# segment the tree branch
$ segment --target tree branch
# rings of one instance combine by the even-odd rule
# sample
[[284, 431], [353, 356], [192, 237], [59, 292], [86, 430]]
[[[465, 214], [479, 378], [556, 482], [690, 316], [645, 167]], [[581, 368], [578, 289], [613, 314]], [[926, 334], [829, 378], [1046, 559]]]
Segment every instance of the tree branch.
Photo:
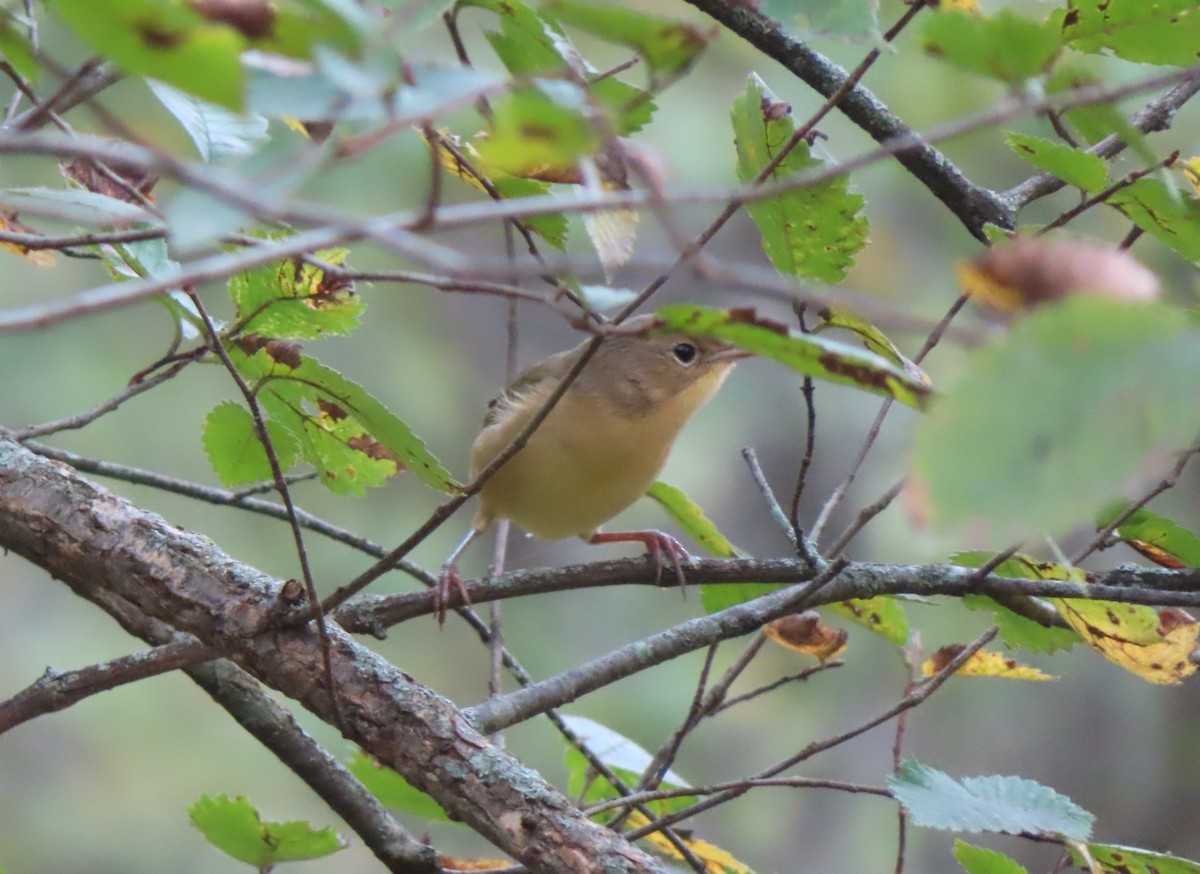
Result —
[[[978, 240], [986, 242], [982, 229], [988, 223], [1008, 228], [1013, 226], [1013, 215], [1007, 203], [992, 191], [975, 185], [943, 155], [930, 145], [914, 138], [913, 132], [864, 86], [857, 85], [839, 102], [838, 109], [878, 143], [885, 145], [900, 138], [912, 140], [912, 145], [897, 153], [896, 158], [943, 203]], [[827, 99], [842, 88], [848, 77], [847, 72], [800, 41], [788, 36], [780, 26], [758, 11], [753, 4], [732, 3], [725, 0], [686, 0], [783, 66]]]
[[[48, 571], [82, 597], [105, 606], [113, 597], [218, 649], [250, 673], [328, 721], [332, 713], [324, 683], [320, 644], [310, 625], [280, 627], [279, 619], [294, 612], [294, 606], [280, 599], [281, 586], [223, 553], [206, 539], [186, 533], [10, 441], [0, 440], [0, 544]], [[490, 744], [450, 702], [420, 685], [331, 625], [333, 673], [339, 689], [347, 737], [435, 798], [445, 809], [535, 872], [661, 872], [662, 867], [624, 840], [588, 820], [540, 776]]]
[[[835, 581], [811, 598], [809, 608], [855, 598], [902, 594], [926, 597], [984, 594], [997, 599], [1007, 596], [1086, 598], [1158, 606], [1200, 607], [1200, 569], [1173, 570], [1125, 566], [1100, 574], [1089, 575], [1087, 583], [1009, 578], [990, 574], [979, 579], [975, 569], [944, 564], [896, 565], [855, 562], [848, 564]], [[656, 567], [652, 560], [640, 557], [558, 567], [519, 570], [486, 581], [471, 581], [466, 585], [473, 604], [528, 595], [619, 585], [656, 586]], [[814, 571], [803, 559], [699, 559], [688, 565], [688, 584], [730, 583], [735, 584], [772, 583], [792, 585], [812, 580]], [[344, 628], [353, 632], [380, 633], [387, 626], [433, 612], [433, 593], [421, 592], [385, 596], [361, 595], [342, 606], [331, 615]], [[450, 597], [451, 608], [461, 602], [456, 594]]]

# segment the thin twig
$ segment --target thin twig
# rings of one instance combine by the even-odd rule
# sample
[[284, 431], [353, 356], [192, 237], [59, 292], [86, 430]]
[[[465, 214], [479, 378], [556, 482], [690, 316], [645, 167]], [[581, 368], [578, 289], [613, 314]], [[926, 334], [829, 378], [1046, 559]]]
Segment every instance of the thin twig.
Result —
[[496, 699], [490, 699], [469, 709], [467, 713], [476, 726], [488, 731], [516, 723], [650, 667], [691, 651], [756, 630], [771, 620], [806, 607], [810, 598], [836, 578], [846, 564], [835, 562], [808, 582], [767, 594], [719, 612], [696, 618], [600, 657], [557, 676]]
[[1134, 514], [1156, 497], [1175, 486], [1190, 461], [1200, 453], [1200, 444], [1182, 454], [1170, 471], [1160, 480], [1152, 486], [1138, 499], [1130, 503], [1128, 507], [1100, 529], [1092, 540], [1082, 548], [1071, 560], [1071, 565], [1076, 566], [1097, 550], [1103, 547], [1114, 532]]
[[133, 382], [102, 403], [85, 412], [66, 418], [27, 427], [19, 431], [13, 432], [12, 437], [20, 442], [64, 431], [83, 428], [105, 415], [115, 410], [132, 398], [159, 385], [175, 376], [186, 366], [206, 354], [206, 350], [202, 347], [189, 353], [166, 370], [142, 380]]
[[1176, 150], [1152, 166], [1131, 172], [1095, 195], [1087, 198], [1071, 209], [1066, 211], [1034, 233], [1033, 236], [1038, 237], [1063, 226], [1087, 210], [1098, 204], [1106, 202], [1113, 194], [1131, 185], [1140, 179], [1162, 168], [1170, 167], [1179, 158], [1180, 150]]
[[[854, 728], [824, 740], [811, 743], [799, 752], [755, 775], [752, 779], [764, 779], [771, 778], [820, 753], [844, 743], [919, 705], [931, 695], [971, 657], [995, 637], [998, 629], [992, 626], [951, 660], [944, 668], [889, 709]], [[626, 833], [629, 840], [637, 840], [665, 825], [673, 825], [742, 795], [747, 789], [735, 789], [717, 793], [688, 807], [665, 816], [656, 823]]]
[[683, 797], [704, 796], [741, 788], [811, 788], [828, 789], [854, 794], [870, 794], [885, 798], [894, 798], [892, 791], [884, 787], [875, 787], [841, 781], [802, 777], [775, 777], [763, 779], [752, 778], [702, 786], [640, 792], [624, 798], [601, 801], [587, 807], [584, 812], [591, 816], [635, 801], [646, 803]]
[[807, 547], [798, 536], [798, 530], [792, 525], [767, 481], [756, 454], [752, 448], [746, 447], [740, 451], [746, 462], [754, 482], [768, 508], [771, 518], [789, 541], [798, 555], [810, 559], [812, 555], [806, 555]]
[[828, 549], [828, 554], [835, 557], [841, 555], [849, 544], [873, 518], [886, 509], [903, 490], [907, 483], [907, 477], [902, 477], [875, 502], [862, 508], [854, 520]]
[[836, 669], [844, 666], [845, 662], [835, 659], [817, 664], [797, 673], [790, 674], [758, 687], [748, 692], [726, 699], [718, 706], [709, 711], [709, 715], [714, 715], [737, 705], [742, 704], [789, 684], [806, 681], [817, 674], [829, 669]]
[[335, 726], [345, 734], [346, 730], [333, 674], [330, 636], [310, 566], [301, 528], [291, 496], [291, 491], [286, 481], [255, 392], [247, 383], [229, 356], [222, 339], [198, 296], [193, 289], [185, 287], [185, 292], [195, 307], [205, 327], [211, 348], [219, 358], [245, 400], [253, 419], [257, 438], [267, 457], [277, 491], [285, 507], [308, 601], [319, 636], [325, 671], [325, 679]]
[[[811, 529], [810, 536], [813, 541], [818, 541], [833, 512], [844, 499], [875, 443], [881, 431], [883, 423], [894, 402], [892, 397], [885, 399], [870, 428], [865, 439], [846, 476], [827, 499]], [[933, 329], [917, 354], [913, 359], [913, 363], [919, 365], [938, 344], [954, 319], [969, 299], [967, 295], [961, 295], [952, 304], [946, 313]]]
[[60, 673], [48, 669], [36, 682], [0, 703], [0, 734], [22, 723], [42, 715], [64, 709], [88, 697], [133, 682], [216, 658], [220, 655], [209, 646], [193, 638], [187, 638], [145, 651], [76, 670]]

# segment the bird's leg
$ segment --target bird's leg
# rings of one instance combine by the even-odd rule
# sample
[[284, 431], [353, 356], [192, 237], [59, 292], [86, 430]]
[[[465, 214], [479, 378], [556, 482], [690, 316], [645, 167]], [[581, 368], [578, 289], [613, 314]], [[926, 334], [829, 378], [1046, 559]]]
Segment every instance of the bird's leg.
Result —
[[465, 585], [457, 570], [457, 560], [473, 540], [481, 533], [480, 529], [472, 527], [443, 563], [434, 591], [435, 595], [434, 603], [439, 628], [443, 626], [445, 617], [449, 593], [452, 586], [461, 596], [464, 606], [471, 606], [471, 602]]
[[662, 586], [663, 556], [667, 556], [682, 590], [686, 584], [682, 564], [692, 562], [692, 558], [683, 546], [674, 538], [661, 531], [651, 529], [649, 530], [622, 532], [594, 532], [587, 542], [591, 543], [624, 542], [640, 542], [644, 544], [649, 554], [654, 558], [657, 567], [656, 585]]

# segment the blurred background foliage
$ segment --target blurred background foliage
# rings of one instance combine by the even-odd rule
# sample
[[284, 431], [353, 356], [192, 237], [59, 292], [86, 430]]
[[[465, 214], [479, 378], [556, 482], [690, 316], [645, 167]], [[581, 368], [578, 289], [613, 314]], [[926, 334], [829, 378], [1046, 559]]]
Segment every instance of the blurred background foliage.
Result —
[[[203, 793], [247, 794], [269, 818], [337, 822], [318, 799], [180, 674], [120, 688], [17, 728], [0, 739], [0, 865], [5, 871], [105, 874], [236, 871], [187, 823], [187, 806]], [[1098, 815], [1097, 838], [1200, 858], [1200, 695], [1197, 685], [1154, 687], [1079, 649], [1041, 664], [1063, 678], [1053, 685], [955, 679], [908, 717], [904, 752], [954, 775], [1019, 774], [1053, 787]], [[404, 285], [359, 285], [368, 313], [353, 338], [310, 342], [305, 349], [364, 385], [414, 428], [460, 478], [485, 403], [503, 387], [506, 306], [502, 300]], [[777, 491], [789, 494], [802, 448], [804, 415], [797, 377], [768, 362], [743, 362], [716, 401], [698, 414], [677, 446], [663, 479], [686, 490], [739, 546], [758, 556], [789, 553], [745, 470], [738, 449], [752, 445]], [[903, 693], [906, 671], [891, 646], [854, 627], [844, 667], [736, 709], [696, 733], [674, 768], [694, 783], [731, 779], [885, 709]], [[161, 306], [143, 304], [0, 340], [0, 422], [16, 427], [78, 413], [119, 390], [132, 374], [164, 352], [173, 323]], [[828, 792], [767, 789], [690, 823], [706, 839], [732, 849], [757, 871], [890, 871], [896, 834], [895, 806], [879, 799]], [[955, 219], [897, 164], [884, 162], [853, 175], [871, 221], [871, 240], [845, 285], [925, 317], [938, 318], [956, 295], [952, 264], [980, 247]], [[753, 70], [803, 119], [822, 103], [801, 82], [728, 33], [722, 33], [692, 71], [659, 98], [657, 116], [635, 141], [656, 156], [671, 187], [735, 182], [729, 107]], [[503, 605], [506, 641], [536, 677], [547, 676], [697, 613], [698, 596], [628, 587], [529, 598]], [[0, 696], [14, 693], [49, 667], [75, 668], [143, 648], [105, 616], [22, 560], [0, 556]], [[200, 447], [200, 425], [209, 408], [237, 392], [219, 367], [195, 367], [81, 431], [56, 434], [51, 442], [66, 449], [206, 483], [216, 482]], [[919, 50], [913, 28], [880, 61], [863, 83], [916, 130], [974, 111], [1003, 96], [1000, 85], [955, 71]], [[427, 150], [411, 131], [305, 182], [305, 195], [367, 214], [422, 206], [428, 185]], [[702, 656], [695, 653], [590, 696], [571, 707], [654, 750], [687, 711]], [[203, 532], [234, 556], [283, 579], [297, 574], [290, 535], [283, 523], [123, 483], [106, 485], [183, 527]], [[487, 695], [488, 654], [459, 623], [408, 622], [374, 647], [406, 672], [466, 706]], [[300, 506], [387, 546], [399, 542], [439, 500], [411, 478], [400, 477], [362, 498], [338, 498], [313, 483], [296, 487]], [[808, 522], [847, 470], [879, 403], [864, 394], [824, 384], [817, 386], [817, 452], [800, 519]], [[62, 259], [50, 270], [3, 253], [0, 307], [41, 300], [106, 281], [97, 262]], [[851, 556], [883, 562], [934, 562], [960, 546], [914, 528], [898, 504], [860, 536]], [[905, 471], [912, 413], [897, 408], [830, 530], [838, 530]], [[945, 143], [945, 151], [977, 184], [1006, 189], [1029, 174], [993, 128]], [[892, 768], [890, 725], [821, 756], [802, 770], [807, 775], [873, 783]], [[130, 78], [104, 95], [107, 108], [147, 139], [191, 155], [189, 144], [140, 82]], [[909, 607], [927, 650], [976, 635], [987, 620], [950, 602]], [[507, 732], [507, 748], [554, 781], [565, 783], [561, 743], [549, 724], [537, 720]], [[546, 308], [520, 307], [520, 365], [578, 342], [568, 324]], [[658, 298], [728, 306], [752, 303], [787, 320], [785, 305], [691, 280], [680, 270]], [[307, 541], [317, 581], [327, 592], [368, 566], [367, 558], [310, 534]], [[619, 272], [617, 284], [638, 289], [673, 255], [652, 218], [643, 217], [633, 263]], [[583, 561], [618, 551], [570, 542], [544, 543], [513, 537], [511, 567]], [[752, 222], [740, 214], [707, 247], [712, 258], [766, 264]], [[908, 870], [955, 872], [948, 834], [909, 830]], [[1173, 254], [1148, 241], [1134, 249], [1182, 299], [1196, 294], [1196, 272]], [[835, 113], [820, 125], [826, 151], [842, 160], [871, 147], [867, 137]], [[477, 255], [504, 256], [503, 233], [489, 226], [443, 234], [441, 241]], [[51, 162], [5, 158], [0, 185], [58, 184]], [[470, 518], [461, 512], [415, 552], [416, 562], [436, 569]], [[400, 50], [409, 62], [449, 60], [454, 52], [442, 29], [433, 26]], [[379, 863], [351, 836], [351, 849], [296, 870], [378, 871]], [[753, 667], [748, 683], [799, 670], [802, 657], [775, 647]], [[487, 14], [468, 11], [461, 21], [475, 63], [500, 69], [481, 35]], [[431, 829], [439, 848], [461, 855], [487, 853], [467, 830], [439, 824]], [[40, 36], [51, 55], [82, 61], [85, 50], [48, 18]], [[1074, 230], [1112, 240], [1124, 231], [1119, 215], [1093, 209]], [[1197, 149], [1194, 105], [1154, 147]], [[855, 66], [870, 45], [817, 39], [814, 46], [845, 67]], [[361, 269], [402, 267], [394, 255], [362, 243], [352, 247], [351, 264]], [[1036, 870], [1047, 870], [1055, 852], [1010, 840], [996, 844]], [[963, 353], [946, 343], [925, 364], [935, 383], [954, 374]], [[1195, 477], [1161, 504], [1163, 514], [1184, 517], [1197, 506]], [[717, 213], [717, 205], [675, 208], [680, 227], [697, 232]], [[708, 19], [683, 4], [660, 0], [635, 5], [709, 27]], [[611, 47], [579, 38], [580, 50], [601, 69], [625, 59]], [[1033, 205], [1024, 222], [1044, 222], [1071, 203], [1066, 192]], [[655, 505], [641, 501], [623, 519], [631, 526], [666, 525]], [[333, 751], [346, 746], [329, 727], [300, 712], [305, 726]], [[1107, 81], [1136, 75], [1133, 65], [1091, 60]], [[415, 584], [395, 573], [375, 583], [374, 592], [410, 590]], [[299, 149], [298, 136], [273, 122], [274, 149]], [[464, 561], [464, 573], [482, 573], [489, 549], [477, 546]], [[593, 255], [575, 218], [570, 250], [584, 260]], [[478, 129], [479, 118], [466, 110], [445, 123], [465, 133]], [[222, 289], [211, 286], [203, 295], [219, 316], [230, 312]], [[448, 178], [447, 200], [472, 200], [476, 193]], [[1009, 129], [1046, 135], [1043, 122], [1023, 118]], [[898, 18], [902, 4], [883, 0], [880, 21]], [[908, 354], [923, 338], [892, 334]], [[1045, 3], [1003, 4], [1044, 14]], [[728, 643], [718, 659], [724, 665], [739, 647]]]

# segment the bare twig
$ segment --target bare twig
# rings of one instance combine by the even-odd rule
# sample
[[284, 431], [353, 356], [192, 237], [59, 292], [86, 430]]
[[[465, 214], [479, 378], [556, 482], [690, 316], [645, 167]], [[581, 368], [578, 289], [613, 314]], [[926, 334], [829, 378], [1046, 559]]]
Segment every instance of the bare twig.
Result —
[[490, 699], [468, 710], [468, 715], [477, 726], [485, 726], [488, 731], [522, 721], [551, 707], [555, 707], [630, 675], [690, 651], [756, 630], [769, 621], [807, 606], [809, 598], [836, 578], [845, 565], [836, 562], [808, 582], [787, 588], [703, 617], [699, 617], [634, 643], [552, 678], [496, 699]]
[[1131, 185], [1140, 179], [1160, 169], [1170, 167], [1178, 158], [1181, 153], [1177, 150], [1150, 167], [1131, 172], [1096, 194], [1085, 199], [1074, 207], [1066, 211], [1037, 231], [1033, 236], [1040, 236], [1065, 225], [1079, 215], [1096, 205], [1107, 201], [1111, 195]]
[[218, 657], [218, 653], [207, 645], [191, 638], [159, 646], [150, 650], [77, 670], [61, 673], [49, 669], [34, 683], [0, 704], [0, 734], [35, 717], [64, 709], [92, 695], [123, 685]]
[[[923, 702], [972, 656], [995, 637], [998, 629], [992, 626], [951, 660], [944, 668], [889, 709], [854, 728], [824, 740], [811, 743], [799, 752], [754, 775], [754, 779], [769, 779], [818, 754], [848, 741], [886, 722]], [[664, 825], [673, 825], [744, 794], [748, 787], [732, 789], [714, 794], [695, 804], [666, 816], [649, 826], [633, 830], [627, 834], [632, 839], [640, 838]]]
[[186, 366], [206, 354], [206, 350], [202, 347], [188, 354], [166, 369], [145, 379], [134, 382], [102, 403], [85, 412], [66, 418], [27, 427], [12, 434], [13, 439], [24, 441], [63, 431], [82, 428], [118, 408], [132, 398], [159, 385], [175, 376]]
[[313, 613], [320, 641], [328, 693], [335, 726], [345, 733], [346, 729], [342, 714], [332, 667], [331, 639], [310, 566], [301, 528], [288, 484], [285, 478], [254, 389], [249, 386], [229, 356], [222, 339], [198, 296], [191, 288], [184, 288], [185, 292], [195, 307], [207, 331], [210, 348], [219, 358], [245, 400], [253, 419], [256, 436], [266, 455], [276, 490], [284, 504], [310, 609]]

